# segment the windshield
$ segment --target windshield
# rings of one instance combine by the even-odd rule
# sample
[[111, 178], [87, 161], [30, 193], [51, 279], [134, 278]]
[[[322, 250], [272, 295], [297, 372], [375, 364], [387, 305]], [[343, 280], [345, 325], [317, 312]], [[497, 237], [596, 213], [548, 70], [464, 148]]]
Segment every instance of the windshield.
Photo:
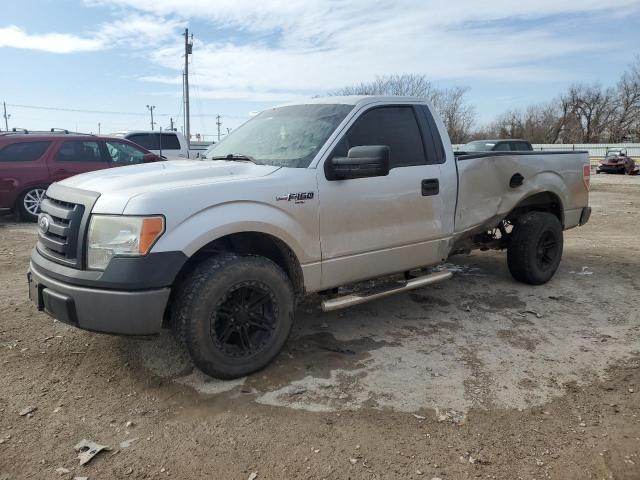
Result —
[[495, 147], [495, 143], [482, 141], [475, 141], [462, 145], [459, 149], [460, 151], [465, 152], [476, 152], [491, 151]]
[[245, 157], [256, 163], [277, 166], [304, 168], [308, 167], [312, 160], [334, 130], [352, 109], [353, 105], [335, 104], [312, 104], [288, 106], [266, 110], [233, 131], [223, 140], [209, 147], [203, 155], [203, 159], [213, 159], [229, 157], [229, 159]]
[[606, 153], [606, 157], [609, 158], [622, 156], [626, 155], [626, 150], [614, 149], [616, 150], [608, 150]]

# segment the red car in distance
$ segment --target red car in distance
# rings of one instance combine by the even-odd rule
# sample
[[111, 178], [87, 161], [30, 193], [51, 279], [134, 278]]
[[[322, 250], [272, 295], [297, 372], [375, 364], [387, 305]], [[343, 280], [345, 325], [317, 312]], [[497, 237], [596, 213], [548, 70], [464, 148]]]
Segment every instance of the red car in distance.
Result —
[[44, 198], [47, 187], [52, 183], [77, 174], [98, 170], [161, 160], [159, 156], [125, 139], [73, 133], [64, 131], [40, 132], [16, 131], [0, 133], [0, 211], [15, 211], [25, 220], [36, 221], [40, 212], [40, 203]]

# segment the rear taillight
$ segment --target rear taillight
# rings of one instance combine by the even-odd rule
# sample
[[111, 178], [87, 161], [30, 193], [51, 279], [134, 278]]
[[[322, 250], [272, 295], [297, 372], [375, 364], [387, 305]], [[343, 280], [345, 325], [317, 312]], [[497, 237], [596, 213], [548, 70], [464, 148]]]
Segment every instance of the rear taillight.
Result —
[[590, 190], [590, 183], [591, 169], [590, 164], [587, 164], [583, 165], [583, 180], [587, 190]]

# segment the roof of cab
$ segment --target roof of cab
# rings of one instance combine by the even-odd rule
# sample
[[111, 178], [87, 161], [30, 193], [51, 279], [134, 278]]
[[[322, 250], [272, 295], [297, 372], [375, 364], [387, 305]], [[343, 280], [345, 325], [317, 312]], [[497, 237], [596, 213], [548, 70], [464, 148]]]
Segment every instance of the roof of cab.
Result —
[[355, 95], [353, 96], [331, 96], [311, 98], [287, 103], [279, 105], [277, 107], [298, 105], [315, 104], [332, 104], [361, 105], [380, 102], [417, 103], [427, 103], [426, 99], [420, 97], [402, 96], [363, 95]]

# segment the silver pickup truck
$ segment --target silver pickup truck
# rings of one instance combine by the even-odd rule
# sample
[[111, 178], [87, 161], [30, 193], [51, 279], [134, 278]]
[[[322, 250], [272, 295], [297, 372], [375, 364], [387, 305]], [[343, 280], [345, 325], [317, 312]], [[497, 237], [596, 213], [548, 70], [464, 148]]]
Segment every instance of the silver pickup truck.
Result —
[[[206, 151], [205, 161], [167, 161], [83, 174], [49, 186], [39, 219], [39, 238], [32, 255], [28, 277], [30, 297], [39, 308], [61, 321], [91, 331], [133, 335], [155, 334], [163, 327], [172, 327], [188, 349], [196, 365], [211, 376], [225, 378], [240, 377], [266, 366], [283, 347], [292, 326], [296, 296], [318, 292], [326, 312], [447, 279], [451, 272], [423, 270], [418, 277], [409, 272], [444, 262], [449, 256], [477, 249], [507, 249], [508, 268], [516, 280], [534, 285], [549, 281], [559, 266], [563, 247], [563, 231], [588, 221], [589, 160], [586, 152], [484, 152], [454, 156], [445, 127], [427, 100], [398, 97], [330, 97], [265, 110]], [[346, 294], [338, 288], [373, 278], [405, 273], [397, 282], [375, 290]]]

